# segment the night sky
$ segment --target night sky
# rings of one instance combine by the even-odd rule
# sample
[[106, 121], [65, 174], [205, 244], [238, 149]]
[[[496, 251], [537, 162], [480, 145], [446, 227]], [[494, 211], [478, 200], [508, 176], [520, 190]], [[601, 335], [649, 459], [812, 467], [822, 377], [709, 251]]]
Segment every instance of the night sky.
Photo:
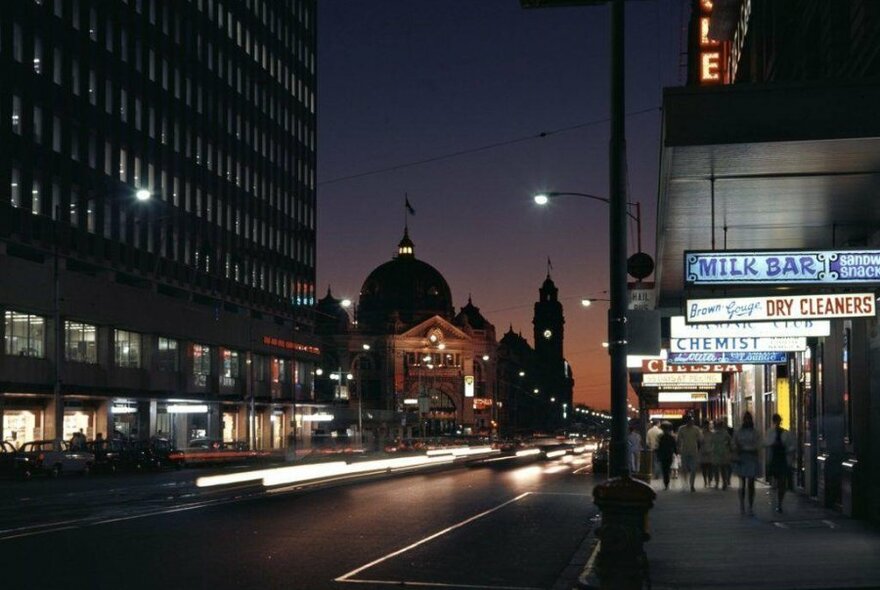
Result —
[[[501, 337], [511, 326], [532, 342], [532, 312], [549, 260], [566, 316], [565, 353], [575, 372], [575, 402], [608, 408], [610, 382], [605, 341], [607, 302], [581, 308], [581, 297], [608, 298], [608, 205], [580, 198], [559, 198], [542, 209], [530, 197], [540, 190], [576, 191], [608, 196], [609, 38], [610, 10], [607, 6], [525, 10], [514, 0], [318, 0], [318, 255], [318, 296], [323, 298], [329, 284], [335, 296], [355, 299], [368, 273], [393, 256], [403, 231], [405, 193], [417, 213], [408, 220], [416, 256], [437, 268], [449, 282], [456, 310], [466, 304], [469, 293]], [[627, 2], [627, 123], [629, 200], [642, 202], [643, 249], [654, 256], [662, 87], [682, 85], [685, 71], [680, 67], [687, 8], [685, 0], [648, 0]]]

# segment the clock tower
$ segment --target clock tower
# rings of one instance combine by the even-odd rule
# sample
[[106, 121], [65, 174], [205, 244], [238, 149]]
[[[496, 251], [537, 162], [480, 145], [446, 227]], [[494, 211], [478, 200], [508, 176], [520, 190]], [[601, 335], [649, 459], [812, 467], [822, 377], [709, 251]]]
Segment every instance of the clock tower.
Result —
[[568, 422], [573, 411], [572, 396], [573, 381], [569, 367], [563, 355], [564, 318], [562, 305], [559, 301], [557, 288], [548, 271], [548, 275], [539, 290], [539, 300], [534, 305], [533, 327], [539, 397], [546, 405], [545, 423], [548, 429], [555, 429]]

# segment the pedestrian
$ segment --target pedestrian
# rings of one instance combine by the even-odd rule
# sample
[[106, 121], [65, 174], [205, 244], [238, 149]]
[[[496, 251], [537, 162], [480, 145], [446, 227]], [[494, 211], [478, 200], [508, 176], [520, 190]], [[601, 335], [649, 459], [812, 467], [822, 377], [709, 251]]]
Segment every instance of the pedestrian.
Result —
[[657, 453], [659, 439], [663, 432], [657, 419], [651, 420], [651, 425], [646, 434], [646, 445], [652, 456], [652, 477], [657, 478], [661, 476], [661, 469], [659, 460]]
[[720, 485], [722, 490], [726, 490], [729, 484], [732, 447], [732, 439], [723, 421], [720, 419], [715, 422], [715, 426], [708, 446], [711, 448], [712, 458], [712, 466], [715, 478], [715, 488], [717, 489]]
[[656, 455], [660, 464], [663, 482], [664, 484], [664, 489], [668, 490], [671, 476], [673, 459], [676, 451], [676, 441], [672, 433], [672, 427], [670, 423], [664, 422], [661, 426], [661, 435], [658, 439]]
[[700, 469], [705, 489], [711, 487], [714, 477], [714, 473], [712, 461], [713, 457], [712, 449], [710, 443], [712, 433], [710, 420], [706, 419], [703, 423], [701, 430], [700, 452], [699, 453]]
[[695, 492], [695, 482], [697, 466], [699, 458], [699, 450], [702, 437], [702, 433], [699, 427], [694, 424], [694, 415], [688, 412], [685, 416], [685, 423], [678, 429], [677, 444], [678, 452], [681, 458], [682, 485], [686, 488], [689, 486], [691, 492]]
[[81, 451], [85, 450], [87, 439], [81, 428], [79, 431], [74, 433], [71, 437], [69, 445], [71, 450], [76, 451]]
[[743, 415], [741, 427], [734, 434], [734, 446], [736, 454], [735, 465], [735, 470], [740, 480], [739, 496], [740, 512], [745, 513], [745, 505], [746, 491], [748, 491], [748, 514], [754, 514], [753, 510], [755, 491], [755, 480], [758, 470], [758, 450], [762, 445], [762, 438], [760, 433], [755, 429], [752, 414], [747, 410]]
[[630, 473], [634, 474], [638, 472], [639, 468], [639, 456], [642, 450], [642, 438], [638, 431], [637, 425], [631, 424], [629, 430], [627, 440], [628, 462]]
[[773, 426], [765, 438], [765, 444], [769, 450], [769, 457], [767, 473], [769, 477], [773, 479], [776, 489], [776, 502], [775, 509], [776, 513], [782, 513], [782, 507], [783, 499], [789, 485], [791, 464], [794, 452], [794, 445], [790, 431], [782, 427], [782, 417], [776, 412], [772, 417]]

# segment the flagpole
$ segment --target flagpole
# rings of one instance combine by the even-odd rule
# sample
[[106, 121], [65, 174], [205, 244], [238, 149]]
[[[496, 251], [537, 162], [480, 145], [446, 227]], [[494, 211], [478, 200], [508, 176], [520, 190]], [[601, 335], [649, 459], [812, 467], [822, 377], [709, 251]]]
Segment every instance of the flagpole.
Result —
[[404, 209], [405, 227], [405, 231], [408, 231], [408, 210], [407, 206], [408, 200], [408, 194], [409, 193], [405, 192], [405, 205]]

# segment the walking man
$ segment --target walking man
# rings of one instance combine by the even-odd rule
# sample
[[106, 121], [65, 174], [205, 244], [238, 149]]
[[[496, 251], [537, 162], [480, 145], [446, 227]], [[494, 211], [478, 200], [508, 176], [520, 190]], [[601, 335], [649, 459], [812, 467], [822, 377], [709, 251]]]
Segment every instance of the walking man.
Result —
[[646, 443], [647, 449], [651, 451], [653, 464], [653, 478], [660, 477], [661, 471], [660, 461], [657, 452], [660, 438], [663, 432], [659, 425], [659, 421], [655, 419], [651, 421], [651, 426], [646, 433]]
[[769, 449], [769, 459], [767, 471], [769, 477], [773, 478], [775, 484], [777, 497], [775, 509], [776, 513], [782, 513], [782, 502], [789, 483], [790, 471], [794, 449], [794, 444], [790, 432], [782, 427], [782, 417], [777, 413], [772, 416], [773, 426], [764, 438], [765, 444]]
[[680, 427], [678, 431], [677, 444], [681, 462], [682, 482], [684, 486], [689, 485], [691, 492], [695, 492], [695, 482], [697, 466], [699, 461], [699, 456], [702, 439], [702, 431], [694, 422], [694, 418], [693, 414], [689, 413], [685, 415], [685, 424]]

